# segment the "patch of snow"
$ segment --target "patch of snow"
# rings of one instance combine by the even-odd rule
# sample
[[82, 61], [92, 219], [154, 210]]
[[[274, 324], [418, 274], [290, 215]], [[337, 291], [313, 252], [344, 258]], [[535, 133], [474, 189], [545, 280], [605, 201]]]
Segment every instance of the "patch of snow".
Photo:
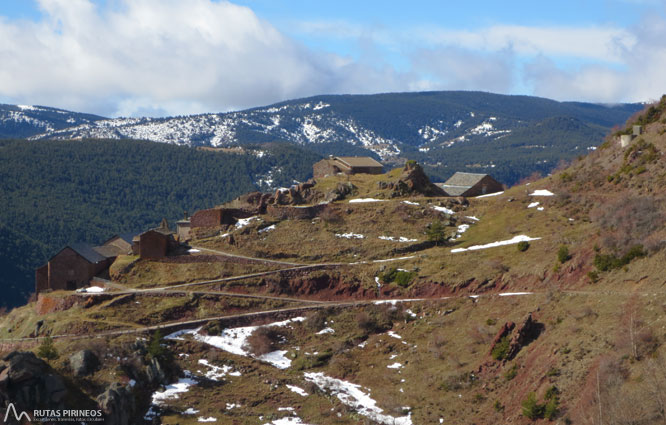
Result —
[[406, 243], [411, 242], [415, 242], [418, 240], [416, 239], [411, 239], [404, 237], [400, 236], [402, 237], [397, 238], [390, 236], [379, 236], [378, 238], [382, 240], [386, 240], [396, 242]]
[[477, 196], [476, 198], [482, 198], [498, 196], [503, 194], [505, 192], [503, 191], [499, 191], [501, 192], [496, 192], [494, 193]]
[[548, 190], [535, 190], [534, 192], [529, 194], [529, 196], [554, 196], [554, 193], [553, 193]]
[[392, 369], [399, 369], [403, 367], [402, 363], [396, 362], [392, 364], [387, 366], [387, 368]]
[[189, 407], [191, 408], [189, 408], [183, 412], [182, 413], [182, 414], [187, 415], [194, 415], [200, 412], [197, 410], [193, 408]]
[[309, 395], [306, 391], [299, 387], [286, 384], [287, 388], [293, 392], [305, 397]]
[[238, 220], [235, 226], [238, 229], [244, 228], [248, 225], [253, 221], [257, 220], [261, 220], [261, 218], [257, 216], [247, 218], [243, 219], [238, 219]]
[[295, 409], [292, 407], [280, 407], [279, 406], [278, 411], [288, 411], [293, 412]]
[[465, 232], [469, 229], [470, 225], [466, 224], [463, 224], [458, 226], [456, 236], [452, 239], [459, 239], [462, 235]]
[[479, 221], [479, 218], [478, 218], [474, 216], [467, 216], [465, 217], [474, 221]]
[[335, 331], [334, 329], [330, 327], [327, 327], [317, 332], [317, 335], [330, 334], [335, 333]]
[[230, 410], [232, 409], [241, 407], [241, 405], [240, 404], [232, 403], [226, 403], [226, 410]]
[[90, 286], [92, 287], [85, 288], [87, 293], [100, 293], [105, 291], [105, 288], [96, 286]]
[[392, 299], [390, 300], [378, 300], [373, 302], [373, 304], [378, 305], [385, 304], [389, 304], [396, 305], [397, 303], [410, 302], [422, 301], [426, 299]]
[[544, 209], [544, 207], [538, 207], [537, 210], [539, 211], [543, 211]]
[[365, 345], [366, 347], [368, 341], [366, 340], [359, 344], [358, 345], [359, 348], [365, 348]]
[[191, 253], [197, 253], [202, 252], [198, 249], [197, 249], [191, 248], [193, 249], [189, 249], [188, 252]]
[[372, 198], [355, 198], [357, 199], [353, 199], [349, 200], [349, 203], [359, 203], [378, 202], [385, 202], [385, 200], [383, 200]]
[[415, 256], [408, 256], [404, 257], [401, 257], [389, 259], [373, 260], [373, 263], [392, 262], [391, 261], [403, 260], [415, 258]]
[[454, 211], [444, 207], [438, 206], [433, 206], [431, 207], [437, 211], [442, 212], [443, 212], [450, 215], [456, 214], [455, 213]]
[[[201, 359], [197, 362], [209, 368], [210, 370], [204, 374], [205, 377], [214, 381], [218, 381], [221, 377], [222, 378], [228, 374], [230, 375], [235, 372], [232, 371], [232, 367], [225, 365], [221, 367], [210, 364], [207, 360]], [[238, 374], [233, 376], [240, 376], [240, 372], [236, 372]]]
[[316, 384], [321, 389], [329, 392], [334, 395], [344, 404], [355, 410], [361, 415], [365, 416], [376, 422], [388, 425], [412, 425], [411, 416], [395, 417], [384, 414], [382, 409], [376, 406], [376, 401], [370, 397], [369, 392], [365, 393], [361, 386], [356, 384], [326, 376], [322, 373], [304, 373], [305, 379]]
[[363, 239], [366, 237], [365, 236], [361, 234], [357, 234], [350, 232], [349, 233], [339, 234], [335, 234], [335, 236], [339, 238], [356, 239]]
[[405, 200], [401, 202], [408, 205], [419, 206], [421, 205], [419, 203]]
[[406, 313], [410, 315], [410, 317], [415, 318], [417, 317], [417, 313], [416, 315], [411, 309], [408, 309], [404, 311], [406, 312]]
[[508, 240], [493, 242], [488, 244], [482, 245], [477, 245], [466, 248], [460, 248], [452, 249], [451, 252], [454, 253], [467, 251], [484, 249], [507, 245], [516, 244], [523, 241], [529, 241], [538, 240], [542, 238], [532, 238], [525, 235], [519, 235]]
[[[291, 365], [291, 360], [285, 357], [286, 351], [280, 350], [272, 352], [259, 356], [253, 356], [246, 350], [245, 346], [248, 338], [257, 328], [262, 327], [287, 326], [289, 323], [304, 321], [305, 317], [297, 317], [295, 318], [259, 326], [251, 326], [225, 329], [220, 336], [201, 335], [199, 332], [202, 328], [179, 331], [164, 337], [167, 339], [177, 339], [186, 334], [192, 335], [195, 340], [202, 342], [236, 355], [251, 357], [269, 363], [278, 368], [285, 369]], [[228, 374], [235, 376], [231, 373]]]
[[211, 417], [199, 417], [198, 420], [198, 422], [217, 422], [217, 418]]
[[274, 230], [276, 227], [276, 225], [274, 224], [259, 230], [258, 233], [263, 233]]
[[509, 292], [507, 293], [500, 293], [499, 296], [515, 296], [530, 295], [534, 293], [530, 292]]
[[274, 420], [270, 422], [263, 425], [306, 425], [299, 417], [295, 416], [289, 416], [291, 417], [286, 417]]
[[526, 207], [528, 208], [532, 208], [536, 207], [541, 203], [537, 202], [533, 202], [531, 203]]
[[167, 385], [163, 391], [157, 391], [153, 393], [152, 398], [152, 403], [155, 405], [163, 405], [165, 401], [173, 399], [178, 399], [180, 394], [187, 392], [192, 385], [196, 385], [196, 382], [192, 379], [188, 377], [184, 378], [180, 378], [176, 383]]
[[402, 339], [402, 337], [394, 332], [392, 331], [388, 331], [387, 334], [388, 335], [394, 338], [398, 339]]

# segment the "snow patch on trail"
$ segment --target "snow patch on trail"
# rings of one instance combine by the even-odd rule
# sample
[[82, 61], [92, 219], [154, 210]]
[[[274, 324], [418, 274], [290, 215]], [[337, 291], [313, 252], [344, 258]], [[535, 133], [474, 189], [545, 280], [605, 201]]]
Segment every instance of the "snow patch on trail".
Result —
[[400, 417], [395, 417], [384, 414], [382, 409], [376, 406], [376, 401], [370, 397], [369, 392], [364, 392], [363, 388], [359, 385], [327, 376], [322, 373], [305, 373], [304, 375], [306, 380], [313, 383], [323, 390], [328, 391], [339, 399], [344, 404], [356, 410], [359, 414], [367, 417], [376, 422], [387, 425], [412, 425], [411, 415]]
[[349, 203], [359, 203], [378, 202], [385, 202], [385, 200], [383, 200], [372, 198], [355, 198], [357, 199], [353, 199], [349, 200]]
[[499, 191], [501, 192], [496, 192], [494, 193], [477, 196], [476, 198], [482, 198], [498, 196], [503, 194], [505, 192], [503, 191]]

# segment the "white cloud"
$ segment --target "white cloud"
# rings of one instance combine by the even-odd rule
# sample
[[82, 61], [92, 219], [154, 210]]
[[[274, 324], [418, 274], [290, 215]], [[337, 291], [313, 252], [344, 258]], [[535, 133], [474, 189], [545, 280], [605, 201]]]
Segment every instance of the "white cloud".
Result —
[[12, 22], [0, 19], [0, 96], [21, 102], [51, 105], [112, 115], [140, 114], [147, 112], [175, 114], [225, 110], [265, 104], [291, 98], [322, 93], [365, 92], [402, 89], [408, 86], [407, 77], [391, 69], [357, 64], [336, 56], [315, 53], [285, 36], [268, 23], [260, 19], [249, 9], [225, 1], [197, 0], [119, 0], [112, 6], [98, 6], [88, 0], [38, 0], [45, 18], [38, 22]]

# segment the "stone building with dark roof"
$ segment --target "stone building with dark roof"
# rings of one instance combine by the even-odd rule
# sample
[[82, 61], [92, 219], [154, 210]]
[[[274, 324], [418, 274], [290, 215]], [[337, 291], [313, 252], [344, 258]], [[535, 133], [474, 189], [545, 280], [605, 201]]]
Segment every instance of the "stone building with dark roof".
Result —
[[472, 197], [504, 191], [503, 185], [487, 174], [473, 173], [457, 172], [444, 183], [436, 183], [436, 185], [443, 189], [451, 196], [455, 196]]
[[35, 279], [35, 289], [38, 293], [47, 290], [73, 290], [87, 285], [92, 278], [107, 269], [117, 256], [116, 251], [113, 247], [93, 247], [84, 243], [75, 243], [65, 247], [48, 260], [46, 264], [36, 270]]
[[166, 257], [169, 250], [175, 248], [178, 244], [174, 237], [175, 233], [170, 230], [167, 222], [164, 219], [159, 227], [148, 230], [133, 238], [132, 250], [133, 254], [138, 255], [142, 258], [153, 259], [158, 259]]
[[318, 162], [313, 165], [313, 177], [319, 178], [340, 173], [349, 174], [357, 174], [361, 173], [370, 174], [383, 174], [383, 168], [382, 164], [370, 157], [329, 157]]

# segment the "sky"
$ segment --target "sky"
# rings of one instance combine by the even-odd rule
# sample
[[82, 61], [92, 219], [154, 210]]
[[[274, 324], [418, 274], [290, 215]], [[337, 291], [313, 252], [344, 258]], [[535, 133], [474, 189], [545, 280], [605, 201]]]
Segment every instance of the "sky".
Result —
[[460, 1], [442, 0], [233, 0], [0, 0], [0, 103], [42, 105], [108, 116], [167, 116], [236, 110], [321, 94], [362, 94], [432, 90], [475, 90], [506, 94], [535, 95], [554, 99], [607, 103], [652, 101], [666, 92], [666, 0], [562, 0], [554, 2], [477, 0]]

